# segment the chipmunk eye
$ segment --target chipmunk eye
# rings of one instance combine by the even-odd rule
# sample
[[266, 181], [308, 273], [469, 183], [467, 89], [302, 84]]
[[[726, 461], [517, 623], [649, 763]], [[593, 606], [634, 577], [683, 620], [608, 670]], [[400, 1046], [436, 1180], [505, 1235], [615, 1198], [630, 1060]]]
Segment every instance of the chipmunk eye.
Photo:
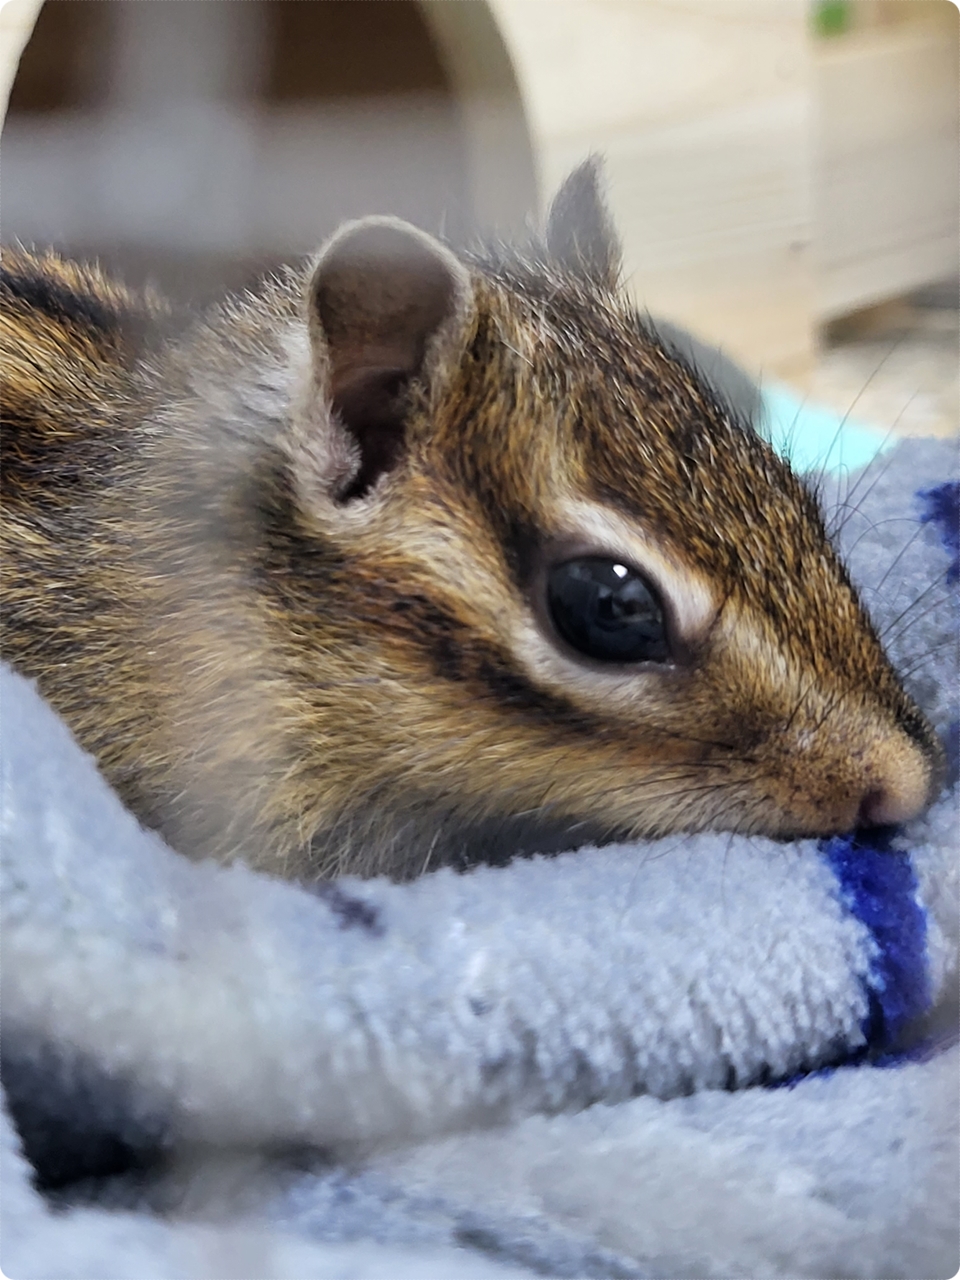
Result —
[[554, 625], [563, 639], [580, 653], [599, 661], [625, 663], [647, 661], [664, 662], [670, 655], [663, 610], [655, 591], [638, 571], [618, 561], [600, 557], [583, 557], [557, 565], [549, 573], [547, 581], [547, 602]]

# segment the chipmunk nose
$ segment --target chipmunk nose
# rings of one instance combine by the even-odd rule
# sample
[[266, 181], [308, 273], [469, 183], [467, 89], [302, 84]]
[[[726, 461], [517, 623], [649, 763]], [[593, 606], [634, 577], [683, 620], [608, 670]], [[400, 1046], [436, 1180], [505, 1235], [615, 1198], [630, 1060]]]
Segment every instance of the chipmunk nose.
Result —
[[859, 828], [901, 824], [919, 815], [930, 801], [933, 784], [934, 770], [932, 762], [916, 745], [910, 743], [909, 747], [903, 746], [882, 754], [880, 759], [874, 763], [873, 775], [861, 798], [856, 823]]
[[914, 809], [899, 796], [892, 796], [885, 788], [877, 787], [868, 791], [861, 801], [856, 822], [856, 828], [893, 825], [903, 822], [914, 815]]

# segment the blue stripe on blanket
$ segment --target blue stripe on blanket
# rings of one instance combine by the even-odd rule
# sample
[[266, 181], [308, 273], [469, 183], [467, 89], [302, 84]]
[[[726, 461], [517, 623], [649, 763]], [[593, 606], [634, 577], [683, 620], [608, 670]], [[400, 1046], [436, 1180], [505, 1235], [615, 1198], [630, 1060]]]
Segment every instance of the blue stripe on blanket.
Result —
[[865, 1043], [855, 1050], [841, 1049], [834, 1061], [812, 1070], [803, 1070], [773, 1083], [772, 1087], [792, 1089], [804, 1079], [831, 1076], [839, 1066], [868, 1062], [877, 1067], [894, 1067], [908, 1061], [924, 1060], [956, 1040], [952, 1030], [919, 1035], [907, 1042], [903, 1033], [930, 1011], [933, 1001], [927, 958], [927, 919], [916, 897], [918, 885], [909, 854], [892, 848], [888, 833], [858, 833], [821, 840], [820, 852], [836, 878], [842, 904], [868, 929], [877, 947], [864, 980], [869, 1011], [861, 1026]]
[[917, 496], [925, 507], [919, 519], [924, 523], [934, 522], [939, 525], [944, 545], [953, 558], [945, 576], [948, 583], [957, 582], [960, 577], [960, 482], [952, 481], [931, 488], [918, 491]]
[[926, 954], [926, 915], [916, 899], [917, 883], [909, 854], [895, 849], [879, 834], [836, 837], [821, 842], [822, 852], [836, 876], [845, 905], [869, 930], [877, 946], [866, 980], [871, 1009], [863, 1027], [869, 1049], [897, 1049], [903, 1033], [914, 1020], [929, 1011], [932, 996]]
[[[903, 1038], [910, 1025], [930, 1011], [932, 1000], [926, 952], [926, 914], [916, 900], [917, 884], [909, 854], [892, 849], [883, 835], [863, 833], [821, 841], [821, 851], [835, 874], [844, 904], [869, 930], [878, 948], [865, 979], [870, 1010], [862, 1027], [867, 1046], [855, 1057], [868, 1057], [876, 1066], [892, 1066], [908, 1060], [923, 1060], [957, 1038], [954, 1027], [920, 1037], [907, 1045]], [[945, 576], [948, 584], [960, 579], [960, 483], [952, 481], [917, 492], [921, 523], [937, 524], [945, 548], [951, 557]], [[955, 781], [958, 771], [958, 726], [955, 720], [948, 727], [944, 744], [949, 778]], [[830, 1074], [835, 1068], [829, 1066], [811, 1074]], [[789, 1086], [802, 1078], [802, 1074], [785, 1082]]]

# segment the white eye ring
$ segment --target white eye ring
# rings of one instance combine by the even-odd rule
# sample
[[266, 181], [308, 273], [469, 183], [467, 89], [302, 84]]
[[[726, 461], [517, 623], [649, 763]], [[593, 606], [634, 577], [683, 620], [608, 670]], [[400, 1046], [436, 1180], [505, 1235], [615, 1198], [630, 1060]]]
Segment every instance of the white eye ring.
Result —
[[704, 572], [684, 562], [675, 549], [666, 547], [650, 533], [606, 507], [576, 499], [563, 504], [562, 514], [568, 527], [571, 546], [577, 548], [570, 556], [605, 556], [629, 574], [632, 567], [649, 581], [658, 592], [670, 618], [677, 640], [690, 646], [703, 638], [716, 618], [719, 606], [718, 594]]

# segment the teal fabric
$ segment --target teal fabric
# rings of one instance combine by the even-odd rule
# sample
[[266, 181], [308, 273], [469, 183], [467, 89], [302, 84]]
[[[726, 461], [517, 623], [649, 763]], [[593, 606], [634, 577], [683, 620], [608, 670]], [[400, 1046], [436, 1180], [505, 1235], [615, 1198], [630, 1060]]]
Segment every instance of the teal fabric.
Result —
[[840, 417], [831, 409], [799, 398], [793, 390], [774, 382], [761, 390], [762, 411], [761, 432], [799, 472], [826, 470], [832, 472], [859, 469], [896, 443], [897, 435], [858, 421], [850, 416]]

